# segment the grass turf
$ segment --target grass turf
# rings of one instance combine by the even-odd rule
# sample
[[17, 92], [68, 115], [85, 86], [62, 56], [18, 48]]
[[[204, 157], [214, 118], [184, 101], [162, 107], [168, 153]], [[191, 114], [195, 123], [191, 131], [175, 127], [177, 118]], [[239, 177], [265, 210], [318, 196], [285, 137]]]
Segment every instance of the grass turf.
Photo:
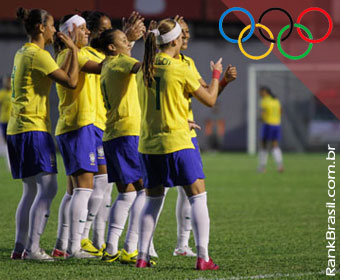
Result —
[[[327, 253], [325, 235], [327, 228], [327, 210], [324, 205], [329, 200], [327, 196], [327, 167], [326, 154], [284, 154], [286, 171], [282, 174], [277, 173], [272, 162], [264, 175], [256, 173], [257, 158], [242, 154], [218, 154], [203, 154], [204, 169], [207, 177], [206, 182], [211, 223], [209, 252], [216, 263], [220, 265], [220, 270], [215, 272], [198, 272], [194, 270], [195, 258], [173, 257], [172, 253], [176, 244], [176, 231], [175, 208], [177, 193], [175, 189], [170, 190], [155, 234], [154, 243], [160, 258], [157, 267], [150, 269], [138, 269], [117, 263], [105, 265], [98, 260], [60, 260], [53, 263], [40, 263], [25, 261], [12, 261], [9, 257], [14, 244], [15, 228], [15, 211], [22, 192], [21, 181], [14, 181], [7, 172], [4, 160], [0, 158], [0, 279], [182, 279], [250, 279], [250, 276], [262, 275], [266, 278], [275, 279], [326, 279], [321, 273], [327, 267]], [[56, 239], [58, 207], [65, 190], [65, 176], [61, 158], [58, 156], [59, 170], [58, 179], [59, 191], [52, 205], [50, 219], [41, 241], [41, 246], [49, 253], [53, 248]], [[337, 260], [340, 260], [340, 250], [337, 248]], [[121, 236], [121, 246], [125, 236]], [[195, 247], [192, 239], [191, 246]]]

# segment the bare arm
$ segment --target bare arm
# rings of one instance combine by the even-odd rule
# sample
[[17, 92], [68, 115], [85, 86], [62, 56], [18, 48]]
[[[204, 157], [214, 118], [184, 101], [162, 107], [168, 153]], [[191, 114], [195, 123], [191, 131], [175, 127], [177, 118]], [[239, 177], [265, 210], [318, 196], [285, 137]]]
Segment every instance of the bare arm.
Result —
[[57, 70], [49, 74], [48, 77], [58, 83], [65, 87], [73, 89], [76, 88], [78, 81], [79, 68], [78, 67], [78, 49], [74, 44], [72, 40], [66, 35], [62, 33], [58, 33], [58, 36], [62, 39], [65, 44], [70, 50], [70, 60], [68, 69], [66, 71], [60, 68]]
[[[219, 85], [219, 81], [218, 77], [213, 77], [210, 84], [208, 88], [203, 87], [201, 83], [201, 86], [196, 91], [191, 94], [200, 101], [200, 102], [209, 107], [213, 107], [215, 105], [218, 94]], [[212, 71], [216, 70], [220, 72], [220, 74], [223, 70], [221, 62], [223, 62], [222, 61], [221, 57], [215, 64], [211, 62], [211, 69]]]
[[136, 62], [132, 68], [130, 73], [136, 74], [138, 72], [142, 65], [141, 62]]
[[100, 74], [101, 72], [102, 67], [102, 63], [98, 63], [94, 61], [90, 60], [85, 63], [85, 64], [81, 69], [81, 71], [88, 73], [96, 74]]
[[234, 81], [237, 77], [237, 71], [236, 67], [229, 64], [226, 70], [223, 75], [222, 79], [220, 82], [219, 86], [219, 90], [218, 95], [220, 95], [220, 94], [223, 90], [230, 82]]

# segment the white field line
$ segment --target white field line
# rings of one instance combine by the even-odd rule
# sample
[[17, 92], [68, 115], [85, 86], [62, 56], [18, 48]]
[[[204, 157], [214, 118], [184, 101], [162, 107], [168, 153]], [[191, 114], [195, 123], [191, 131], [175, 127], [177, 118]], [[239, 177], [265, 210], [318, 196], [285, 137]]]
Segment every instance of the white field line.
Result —
[[[325, 271], [320, 271], [322, 272], [315, 272], [297, 273], [293, 273], [281, 274], [283, 273], [271, 274], [258, 275], [250, 276], [241, 276], [222, 278], [203, 278], [203, 277], [195, 279], [196, 280], [243, 280], [261, 279], [268, 279], [272, 278], [277, 279], [285, 277], [287, 278], [291, 278], [307, 276], [318, 275], [325, 275]], [[340, 272], [340, 270], [336, 270], [336, 274]]]

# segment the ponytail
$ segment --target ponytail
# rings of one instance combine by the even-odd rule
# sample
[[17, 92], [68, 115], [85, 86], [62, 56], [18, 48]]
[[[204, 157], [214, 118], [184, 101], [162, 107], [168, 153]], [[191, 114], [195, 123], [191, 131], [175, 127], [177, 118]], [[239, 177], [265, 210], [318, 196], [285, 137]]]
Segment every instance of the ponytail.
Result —
[[42, 9], [31, 9], [31, 10], [20, 7], [21, 8], [18, 8], [16, 13], [17, 17], [17, 19], [24, 23], [25, 29], [28, 35], [31, 35], [36, 34], [37, 30], [36, 29], [38, 24], [44, 24], [45, 26], [49, 14], [48, 12]]
[[145, 43], [145, 49], [143, 62], [142, 67], [143, 74], [144, 78], [144, 82], [145, 86], [150, 87], [152, 83], [154, 80], [154, 66], [155, 58], [157, 50], [156, 41], [156, 37], [154, 33], [150, 32], [147, 36]]

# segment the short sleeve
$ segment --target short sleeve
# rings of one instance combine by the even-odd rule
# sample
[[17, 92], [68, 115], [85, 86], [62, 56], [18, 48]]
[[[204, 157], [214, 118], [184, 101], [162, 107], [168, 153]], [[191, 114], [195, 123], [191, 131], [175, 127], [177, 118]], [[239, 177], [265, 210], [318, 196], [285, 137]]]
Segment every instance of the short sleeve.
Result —
[[194, 71], [186, 71], [185, 76], [185, 89], [184, 87], [185, 92], [190, 93], [195, 92], [201, 86], [198, 79], [197, 78], [193, 72]]
[[33, 62], [33, 68], [36, 69], [41, 72], [45, 75], [48, 75], [53, 72], [60, 68], [59, 67], [48, 51], [44, 50], [39, 50], [34, 57]]
[[134, 58], [124, 55], [123, 54], [120, 58], [120, 65], [122, 69], [125, 73], [130, 73], [134, 65], [139, 62], [139, 61]]

